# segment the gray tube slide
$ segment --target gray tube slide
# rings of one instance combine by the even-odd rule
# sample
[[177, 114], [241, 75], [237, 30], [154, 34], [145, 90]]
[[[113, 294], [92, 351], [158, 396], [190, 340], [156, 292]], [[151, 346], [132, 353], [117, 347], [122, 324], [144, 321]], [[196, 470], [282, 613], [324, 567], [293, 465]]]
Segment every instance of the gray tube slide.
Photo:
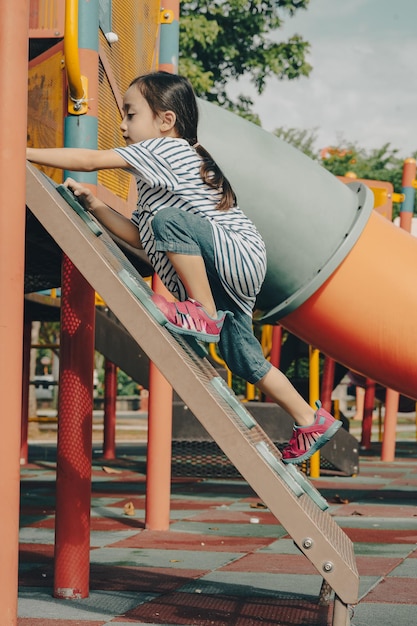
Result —
[[200, 117], [199, 140], [224, 170], [238, 196], [239, 205], [254, 222], [265, 240], [267, 250], [268, 266], [267, 276], [257, 303], [262, 321], [271, 323], [289, 314], [313, 294], [341, 263], [357, 241], [370, 215], [373, 205], [373, 193], [363, 185], [355, 183], [350, 187], [345, 185], [321, 166], [291, 146], [257, 126], [213, 104], [199, 100]]

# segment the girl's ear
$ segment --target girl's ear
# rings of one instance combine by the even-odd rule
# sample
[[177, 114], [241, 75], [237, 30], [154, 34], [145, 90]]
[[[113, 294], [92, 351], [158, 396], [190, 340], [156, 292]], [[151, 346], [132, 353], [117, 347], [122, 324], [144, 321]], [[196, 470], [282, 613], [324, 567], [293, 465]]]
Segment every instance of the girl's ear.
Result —
[[161, 131], [166, 132], [168, 132], [174, 129], [176, 122], [176, 115], [173, 111], [169, 110], [168, 111], [164, 111], [161, 116], [162, 120], [161, 127]]

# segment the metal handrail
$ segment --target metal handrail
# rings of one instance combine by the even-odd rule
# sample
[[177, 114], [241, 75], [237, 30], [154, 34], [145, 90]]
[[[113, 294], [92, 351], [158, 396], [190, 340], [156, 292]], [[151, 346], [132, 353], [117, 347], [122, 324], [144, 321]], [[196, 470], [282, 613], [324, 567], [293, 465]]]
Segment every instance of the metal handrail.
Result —
[[87, 78], [81, 75], [78, 42], [78, 0], [66, 0], [65, 7], [64, 53], [68, 84], [68, 112], [75, 115], [79, 115], [87, 113]]

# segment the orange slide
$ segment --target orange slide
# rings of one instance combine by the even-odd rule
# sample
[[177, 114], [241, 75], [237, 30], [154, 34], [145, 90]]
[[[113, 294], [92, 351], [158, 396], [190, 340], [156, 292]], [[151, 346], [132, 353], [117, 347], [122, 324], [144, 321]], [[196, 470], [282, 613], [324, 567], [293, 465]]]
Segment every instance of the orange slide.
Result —
[[351, 369], [363, 374], [385, 386], [390, 387], [413, 399], [417, 399], [417, 239], [394, 225], [373, 211], [367, 224], [353, 249], [332, 275], [306, 302], [280, 321], [284, 327], [305, 341], [318, 347], [326, 354]]

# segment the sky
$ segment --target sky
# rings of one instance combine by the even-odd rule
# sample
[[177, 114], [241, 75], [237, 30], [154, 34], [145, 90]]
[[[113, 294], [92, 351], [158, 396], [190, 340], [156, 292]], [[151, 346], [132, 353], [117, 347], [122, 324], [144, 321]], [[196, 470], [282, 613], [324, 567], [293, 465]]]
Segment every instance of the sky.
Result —
[[284, 16], [285, 24], [273, 35], [279, 40], [285, 40], [293, 34], [299, 34], [312, 45], [307, 60], [314, 67], [309, 77], [292, 80], [269, 79], [264, 93], [258, 97], [244, 81], [239, 91], [251, 95], [255, 103], [254, 110], [260, 116], [263, 129], [271, 131], [279, 127], [315, 130], [317, 136], [316, 147], [320, 149], [345, 142], [355, 144], [367, 150], [379, 149], [386, 143], [398, 150], [398, 156], [407, 158], [417, 151], [417, 0], [311, 0], [307, 10], [298, 10], [293, 17]]

